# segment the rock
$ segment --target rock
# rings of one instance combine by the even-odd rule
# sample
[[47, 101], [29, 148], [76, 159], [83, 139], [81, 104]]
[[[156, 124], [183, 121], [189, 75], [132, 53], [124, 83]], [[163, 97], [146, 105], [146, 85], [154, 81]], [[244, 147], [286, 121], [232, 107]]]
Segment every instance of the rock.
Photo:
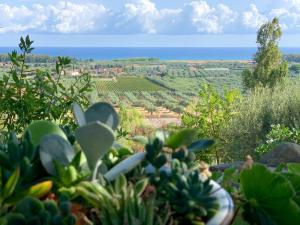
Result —
[[226, 169], [234, 167], [234, 168], [238, 168], [239, 169], [243, 166], [244, 162], [242, 161], [236, 161], [238, 162], [230, 163], [226, 163], [210, 166], [210, 171], [215, 172], [219, 171], [220, 172], [224, 172]]
[[278, 145], [272, 150], [261, 157], [260, 163], [266, 164], [268, 166], [276, 166], [283, 162], [283, 163], [287, 163], [291, 162], [296, 163], [300, 163], [300, 145], [292, 143], [286, 142], [285, 142]]

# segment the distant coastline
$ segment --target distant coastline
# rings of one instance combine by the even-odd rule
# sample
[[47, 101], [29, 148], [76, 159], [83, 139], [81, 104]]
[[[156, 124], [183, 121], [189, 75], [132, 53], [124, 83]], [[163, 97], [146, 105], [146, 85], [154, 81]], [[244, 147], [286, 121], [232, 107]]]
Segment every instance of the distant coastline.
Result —
[[[257, 48], [243, 47], [237, 47], [233, 48], [225, 47], [224, 48], [218, 47], [193, 48], [171, 47], [162, 48], [162, 47], [153, 48], [129, 47], [128, 48], [122, 47], [94, 47], [96, 48], [86, 47], [36, 47], [33, 53], [38, 55], [59, 56], [67, 56], [78, 59], [87, 60], [89, 59], [94, 60], [112, 60], [136, 58], [156, 58], [162, 60], [180, 61], [184, 60], [209, 61], [247, 61], [252, 60]], [[284, 54], [300, 54], [300, 47], [296, 47], [294, 48], [291, 47], [287, 48], [280, 48]], [[0, 47], [0, 54], [5, 54], [12, 51], [14, 49], [18, 49], [15, 47]]]

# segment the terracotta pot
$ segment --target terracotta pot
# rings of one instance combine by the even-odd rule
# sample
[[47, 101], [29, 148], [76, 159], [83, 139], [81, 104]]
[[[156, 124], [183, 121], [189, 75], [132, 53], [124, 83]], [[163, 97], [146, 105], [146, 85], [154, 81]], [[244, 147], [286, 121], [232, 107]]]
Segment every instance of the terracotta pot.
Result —
[[222, 188], [219, 184], [214, 181], [211, 181], [211, 183], [214, 187], [212, 192], [212, 196], [216, 197], [220, 205], [219, 212], [212, 218], [207, 222], [207, 225], [229, 225], [234, 215], [234, 205], [231, 197], [227, 192], [226, 190]]

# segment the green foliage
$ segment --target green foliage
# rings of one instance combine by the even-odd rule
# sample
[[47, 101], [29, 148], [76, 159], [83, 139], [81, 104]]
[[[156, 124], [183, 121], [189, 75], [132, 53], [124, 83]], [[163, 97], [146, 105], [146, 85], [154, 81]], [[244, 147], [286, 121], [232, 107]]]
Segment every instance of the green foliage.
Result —
[[240, 177], [241, 188], [245, 199], [245, 201], [242, 205], [244, 210], [243, 215], [245, 219], [252, 224], [264, 225], [265, 224], [279, 224], [294, 225], [296, 221], [300, 221], [300, 208], [293, 199], [295, 195], [295, 191], [289, 181], [279, 174], [270, 172], [267, 168], [261, 165], [254, 165], [252, 169], [247, 169], [241, 172]]
[[[216, 91], [213, 86], [207, 84], [203, 84], [199, 93], [199, 98], [188, 107], [182, 117], [182, 122], [183, 126], [196, 129], [197, 133], [200, 138], [205, 138], [210, 137], [217, 141], [217, 145], [212, 150], [215, 155], [215, 160], [220, 161], [221, 156], [219, 152], [222, 148], [223, 143], [226, 142], [222, 131], [228, 124], [231, 119], [232, 119], [236, 112], [234, 106], [238, 102], [240, 98], [240, 94], [238, 90], [224, 90], [224, 97]], [[207, 159], [210, 161], [213, 161], [213, 156]]]
[[105, 124], [111, 128], [112, 130], [116, 130], [118, 128], [119, 124], [119, 118], [117, 113], [115, 109], [109, 104], [105, 102], [99, 102], [92, 105], [84, 112], [84, 116], [86, 120], [87, 123], [98, 121]]
[[210, 180], [200, 181], [200, 175], [198, 171], [194, 171], [190, 173], [186, 176], [183, 176], [186, 167], [184, 163], [179, 163], [179, 161], [174, 160], [171, 167], [172, 171], [169, 179], [163, 180], [161, 175], [160, 185], [165, 185], [165, 188], [159, 190], [161, 199], [162, 201], [166, 200], [170, 203], [171, 208], [179, 218], [181, 224], [192, 223], [190, 224], [203, 222], [215, 215], [217, 212], [219, 207], [218, 203], [215, 198], [211, 196], [212, 188], [210, 184]]
[[249, 70], [245, 70], [243, 73], [243, 81], [245, 89], [252, 89], [257, 86], [270, 87], [274, 87], [278, 83], [282, 83], [284, 77], [288, 76], [288, 66], [287, 62], [283, 61], [278, 45], [278, 42], [282, 34], [281, 29], [278, 18], [274, 18], [271, 22], [266, 23], [261, 26], [257, 34], [257, 44], [259, 45], [258, 50], [254, 58], [256, 62], [256, 66], [253, 72]]
[[46, 121], [34, 121], [27, 126], [24, 133], [26, 134], [29, 133], [31, 138], [31, 141], [35, 149], [36, 148], [37, 148], [41, 142], [42, 138], [47, 135], [55, 135], [59, 136], [64, 139], [67, 140], [67, 137], [63, 130], [56, 124], [52, 122]]
[[128, 182], [125, 176], [121, 175], [114, 183], [105, 188], [98, 184], [94, 183], [82, 183], [78, 190], [83, 197], [95, 207], [101, 210], [100, 218], [101, 224], [110, 225], [124, 225], [128, 224], [137, 225], [141, 224], [150, 225], [160, 225], [164, 224], [157, 214], [155, 207], [155, 203], [153, 198], [147, 199], [143, 199], [142, 194], [147, 186], [148, 182], [147, 179], [141, 180], [134, 184]]
[[[195, 154], [187, 149], [185, 148], [181, 148], [172, 153], [171, 157], [166, 155], [163, 151], [164, 142], [160, 139], [156, 138], [151, 142], [146, 145], [146, 166], [145, 168], [150, 177], [150, 181], [156, 188], [158, 205], [163, 205], [167, 202], [170, 206], [175, 216], [180, 224], [200, 224], [213, 216], [218, 211], [218, 204], [215, 198], [211, 196], [212, 187], [209, 180], [203, 181], [201, 179], [200, 173], [197, 171], [198, 167], [195, 161]], [[165, 166], [168, 161], [172, 166], [169, 168]], [[178, 132], [177, 135], [173, 136], [172, 140], [176, 137], [183, 133]]]
[[290, 66], [289, 69], [294, 72], [294, 73], [298, 75], [300, 72], [300, 64], [294, 64]]
[[76, 132], [76, 139], [84, 152], [88, 162], [89, 166], [92, 171], [97, 168], [98, 163], [102, 158], [110, 149], [115, 141], [115, 137], [113, 132], [111, 128], [104, 124], [98, 121], [87, 124], [79, 128]]
[[[88, 163], [91, 170], [97, 169], [97, 164], [105, 154], [109, 151], [113, 144], [115, 140], [114, 130], [118, 128], [119, 120], [118, 115], [113, 107], [107, 103], [95, 103], [84, 112], [84, 115], [79, 114], [74, 111], [74, 115], [77, 116], [77, 121], [82, 120], [78, 118], [84, 117], [88, 123], [82, 126], [77, 130], [75, 135], [77, 140], [84, 152], [87, 158]], [[76, 111], [76, 108], [72, 109]]]
[[0, 207], [1, 205], [0, 212], [0, 216], [6, 209], [6, 202], [15, 192], [16, 187], [19, 181], [20, 175], [20, 170], [18, 167], [11, 175], [7, 180], [7, 181], [3, 183], [1, 181], [0, 198]]
[[30, 225], [34, 224], [47, 225], [75, 225], [77, 220], [75, 216], [71, 212], [71, 205], [68, 201], [64, 199], [60, 201], [59, 205], [58, 207], [56, 202], [52, 200], [48, 200], [43, 202], [35, 198], [30, 197], [26, 197], [16, 205], [13, 211], [5, 216], [6, 221], [6, 225]]
[[293, 163], [285, 165], [281, 165], [273, 172], [263, 165], [259, 164], [246, 163], [241, 170], [236, 168], [230, 168], [226, 170], [219, 179], [219, 182], [231, 193], [236, 207], [235, 217], [233, 223], [234, 224], [246, 224], [263, 225], [296, 224], [300, 217], [300, 200], [299, 196], [300, 180], [300, 165]]
[[223, 135], [227, 142], [225, 147], [232, 159], [244, 159], [245, 155], [249, 154], [255, 157], [254, 149], [264, 143], [265, 143], [267, 134], [272, 130], [272, 125], [279, 124], [283, 127], [289, 128], [292, 132], [292, 129], [300, 127], [300, 94], [298, 84], [291, 82], [282, 87], [281, 85], [272, 88], [258, 88], [247, 96], [245, 96], [241, 102], [235, 106], [235, 111], [238, 112], [231, 120], [228, 125], [222, 131]]
[[69, 112], [71, 104], [75, 101], [83, 104], [87, 104], [87, 99], [85, 95], [90, 89], [90, 77], [86, 74], [76, 78], [69, 88], [62, 82], [62, 77], [65, 73], [65, 69], [70, 63], [70, 59], [63, 57], [58, 57], [54, 76], [51, 71], [37, 70], [32, 70], [26, 63], [26, 57], [33, 51], [32, 42], [28, 35], [25, 39], [21, 37], [19, 46], [21, 51], [19, 55], [15, 50], [9, 55], [12, 65], [10, 71], [0, 79], [0, 122], [1, 128], [10, 131], [22, 132], [28, 124], [35, 120], [54, 120], [66, 123], [73, 124]]
[[135, 131], [137, 129], [143, 126], [144, 126], [143, 115], [139, 111], [134, 108], [122, 105], [121, 104], [119, 113], [120, 119], [120, 126], [125, 130], [130, 132], [131, 133]]
[[66, 140], [60, 136], [54, 135], [47, 135], [42, 138], [39, 148], [40, 159], [42, 164], [46, 170], [49, 174], [56, 175], [55, 165], [55, 161], [61, 165], [66, 166], [70, 164], [75, 155], [74, 149], [73, 148], [71, 144]]
[[0, 215], [5, 212], [11, 206], [26, 196], [42, 197], [46, 194], [51, 190], [53, 185], [51, 181], [41, 181], [40, 179], [45, 177], [45, 173], [39, 159], [38, 151], [32, 145], [29, 133], [25, 134], [24, 140], [20, 141], [17, 138], [14, 133], [11, 133], [8, 140], [7, 144], [0, 150], [0, 198], [0, 204], [1, 206]]
[[155, 84], [148, 80], [142, 77], [120, 77], [115, 81], [116, 80], [106, 81], [101, 81], [101, 79], [98, 79], [97, 84], [97, 88], [98, 92], [105, 92], [109, 91], [109, 92], [113, 91], [117, 92], [140, 91], [165, 91], [165, 88]]
[[300, 143], [300, 130], [295, 128], [290, 129], [290, 128], [277, 124], [279, 125], [272, 125], [271, 127], [271, 131], [266, 135], [266, 139], [265, 143], [256, 148], [255, 151], [259, 156], [271, 150], [278, 144], [282, 142], [292, 142], [298, 144]]
[[108, 171], [104, 176], [108, 181], [112, 181], [122, 174], [126, 174], [134, 169], [138, 166], [144, 161], [145, 157], [146, 154], [142, 152], [138, 152], [140, 153], [136, 153], [120, 162]]

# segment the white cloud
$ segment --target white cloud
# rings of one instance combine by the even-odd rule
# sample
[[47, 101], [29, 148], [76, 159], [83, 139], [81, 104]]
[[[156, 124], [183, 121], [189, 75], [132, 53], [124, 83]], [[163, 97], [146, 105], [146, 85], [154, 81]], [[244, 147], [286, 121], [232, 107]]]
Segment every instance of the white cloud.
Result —
[[130, 29], [135, 26], [138, 29], [133, 32], [141, 31], [150, 34], [156, 34], [163, 29], [164, 25], [169, 26], [166, 22], [176, 18], [181, 13], [181, 9], [158, 9], [154, 3], [149, 0], [136, 0], [129, 3], [125, 4], [124, 10], [120, 16], [116, 27], [122, 27], [125, 29]]
[[109, 12], [103, 5], [99, 4], [88, 3], [82, 4], [78, 4], [70, 2], [65, 1], [61, 1], [57, 6], [48, 6], [49, 11], [51, 12], [54, 23], [52, 27], [53, 31], [57, 31], [63, 33], [69, 33], [73, 32], [77, 33], [81, 32], [92, 31], [105, 27], [105, 23], [103, 23], [105, 18]]
[[279, 8], [275, 8], [271, 10], [269, 14], [271, 18], [275, 16], [279, 18], [282, 28], [287, 32], [295, 32], [299, 31], [300, 23], [300, 0], [284, 0], [285, 3], [286, 1], [286, 7]]
[[252, 33], [262, 24], [275, 16], [279, 17], [283, 29], [291, 33], [300, 32], [300, 0], [282, 0], [281, 8], [265, 9], [265, 13], [262, 13], [258, 7], [254, 4], [249, 5], [249, 9], [243, 12], [237, 12], [234, 4], [229, 6], [224, 4], [213, 4], [207, 0], [188, 0], [178, 8], [162, 8], [157, 5], [151, 0], [124, 0], [127, 2], [118, 10], [106, 8], [105, 1], [93, 0], [53, 0], [52, 3], [47, 3], [33, 4], [34, 1], [22, 1], [25, 5], [15, 5], [11, 3], [0, 3], [0, 25], [5, 28], [0, 30], [1, 33], [16, 33], [20, 32], [43, 33], [86, 33], [109, 34], [193, 34], [203, 33], [205, 34], [236, 33]]
[[35, 28], [36, 27], [42, 27], [43, 24], [46, 19], [46, 18], [40, 10], [40, 5], [33, 5], [32, 10], [24, 6], [11, 6], [7, 4], [0, 4], [0, 24], [6, 28], [1, 29], [0, 31], [3, 32], [20, 32]]
[[87, 3], [81, 4], [68, 1], [59, 1], [58, 4], [52, 5], [33, 4], [32, 7], [20, 6], [11, 6], [7, 4], [0, 4], [0, 24], [5, 27], [0, 31], [5, 32], [20, 32], [29, 30], [65, 33], [78, 33], [97, 30], [103, 28], [102, 26], [105, 26], [105, 19], [109, 13], [107, 9], [103, 5], [99, 4]]
[[192, 23], [197, 29], [199, 32], [210, 33], [222, 33], [224, 26], [225, 25], [235, 20], [237, 16], [237, 13], [232, 10], [227, 6], [223, 4], [219, 4], [215, 8], [208, 5], [209, 4], [205, 1], [192, 1], [189, 5], [191, 8], [191, 14], [190, 18]]
[[269, 19], [264, 15], [262, 13], [261, 15], [256, 5], [252, 4], [250, 6], [250, 10], [243, 13], [243, 20], [242, 20], [244, 25], [248, 28], [253, 28], [257, 29], [259, 27]]

